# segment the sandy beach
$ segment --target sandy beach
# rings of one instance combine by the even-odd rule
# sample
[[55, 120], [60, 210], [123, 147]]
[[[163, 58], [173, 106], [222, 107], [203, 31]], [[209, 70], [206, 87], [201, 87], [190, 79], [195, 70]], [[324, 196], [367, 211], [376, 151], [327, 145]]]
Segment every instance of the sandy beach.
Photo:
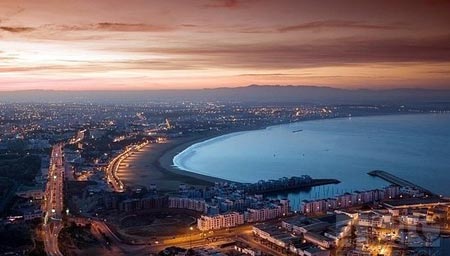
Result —
[[225, 133], [210, 133], [212, 134], [198, 135], [189, 137], [177, 138], [169, 140], [165, 143], [154, 143], [148, 145], [125, 160], [121, 163], [118, 173], [118, 177], [123, 181], [126, 186], [149, 186], [154, 183], [159, 190], [168, 192], [178, 190], [179, 184], [184, 184], [200, 186], [208, 186], [218, 181], [226, 181], [221, 179], [181, 170], [172, 165], [174, 156], [193, 144], [224, 134]]
[[157, 144], [150, 144], [123, 161], [118, 172], [118, 176], [124, 183], [126, 187], [143, 186], [148, 187], [152, 184], [156, 185], [158, 190], [162, 192], [170, 192], [177, 191], [180, 184], [185, 184], [199, 186], [209, 186], [214, 184], [214, 182], [227, 182], [227, 180], [182, 170], [173, 166], [173, 158], [185, 149], [194, 144], [219, 136], [236, 132], [263, 129], [271, 124], [266, 125], [261, 125], [249, 126], [226, 130], [210, 132], [191, 136], [171, 139], [165, 143]]

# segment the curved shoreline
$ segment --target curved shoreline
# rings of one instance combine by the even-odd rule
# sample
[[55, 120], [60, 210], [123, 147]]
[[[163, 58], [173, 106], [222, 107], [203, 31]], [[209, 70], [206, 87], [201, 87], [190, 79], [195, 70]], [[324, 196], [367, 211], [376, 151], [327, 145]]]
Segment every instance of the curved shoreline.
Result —
[[[259, 125], [238, 128], [220, 131], [209, 132], [204, 134], [193, 135], [188, 137], [171, 139], [165, 147], [161, 145], [150, 154], [155, 154], [148, 161], [148, 165], [154, 168], [147, 170], [149, 176], [152, 176], [151, 172], [159, 172], [158, 178], [156, 181], [152, 179], [152, 183], [156, 183], [159, 189], [163, 191], [173, 191], [178, 189], [178, 186], [166, 184], [163, 183], [171, 182], [179, 184], [184, 183], [184, 184], [206, 186], [211, 185], [215, 182], [229, 182], [238, 183], [240, 182], [233, 181], [182, 169], [174, 165], [173, 161], [174, 157], [183, 151], [196, 144], [224, 136], [240, 132], [259, 130], [267, 129], [267, 128], [290, 124], [335, 119], [344, 119], [348, 117], [340, 117], [338, 118], [330, 118], [308, 119], [294, 122], [274, 124]], [[354, 116], [351, 118], [378, 116], [397, 115], [399, 114], [385, 114], [381, 115]], [[403, 113], [399, 115], [422, 114], [434, 114], [432, 113]], [[156, 144], [151, 144], [147, 147], [151, 147]], [[147, 186], [150, 184], [141, 184]]]
[[[181, 175], [186, 175], [191, 176], [192, 174], [196, 175], [200, 178], [213, 179], [217, 179], [223, 181], [227, 181], [236, 183], [240, 183], [237, 181], [233, 181], [221, 178], [203, 174], [197, 172], [188, 168], [184, 168], [174, 165], [174, 160], [176, 156], [185, 151], [198, 144], [205, 143], [209, 141], [213, 142], [214, 141], [219, 140], [227, 136], [232, 136], [237, 135], [242, 132], [247, 132], [259, 130], [263, 130], [284, 125], [296, 124], [300, 123], [311, 122], [316, 122], [330, 120], [335, 120], [353, 118], [363, 118], [381, 116], [392, 116], [415, 115], [424, 115], [437, 114], [435, 113], [391, 113], [393, 114], [366, 115], [347, 117], [341, 117], [321, 118], [309, 119], [298, 121], [286, 123], [275, 124], [251, 128], [249, 129], [238, 129], [222, 132], [215, 135], [209, 135], [191, 142], [180, 145], [177, 148], [178, 150], [172, 152], [168, 152], [169, 156], [163, 155], [161, 156], [165, 158], [170, 156], [170, 160], [166, 159], [162, 160], [161, 165], [165, 169], [179, 173]], [[178, 153], [174, 152], [178, 151]]]
[[[160, 168], [168, 173], [172, 173], [177, 175], [184, 176], [208, 182], [212, 184], [215, 182], [225, 182], [240, 183], [240, 182], [224, 179], [208, 175], [206, 175], [194, 172], [194, 171], [182, 169], [174, 165], [173, 160], [178, 154], [186, 150], [190, 147], [196, 144], [202, 143], [210, 140], [214, 140], [221, 137], [243, 132], [262, 130], [277, 126], [284, 125], [307, 122], [316, 121], [344, 118], [348, 117], [340, 117], [338, 118], [322, 118], [308, 119], [292, 122], [274, 124], [258, 125], [225, 130], [218, 132], [212, 132], [208, 134], [201, 135], [197, 135], [194, 137], [192, 137], [187, 141], [180, 143], [171, 148], [164, 151], [160, 156], [156, 162], [159, 168]], [[360, 117], [366, 117], [364, 116], [357, 116]]]
[[204, 134], [195, 134], [188, 137], [183, 137], [171, 139], [166, 143], [150, 143], [139, 152], [135, 154], [124, 162], [126, 167], [119, 168], [118, 175], [125, 185], [129, 187], [143, 186], [147, 187], [151, 184], [155, 184], [160, 191], [165, 192], [173, 192], [178, 190], [180, 184], [200, 186], [210, 186], [217, 182], [226, 182], [239, 183], [237, 182], [201, 174], [180, 169], [173, 165], [173, 159], [176, 155], [190, 146], [203, 141], [231, 133], [243, 131], [265, 128], [260, 126], [253, 127], [243, 127], [239, 129], [233, 129], [209, 132]]
[[194, 138], [190, 138], [192, 139], [184, 142], [177, 143], [172, 147], [162, 152], [161, 156], [159, 158], [156, 163], [157, 166], [166, 171], [174, 174], [189, 177], [196, 179], [202, 180], [210, 183], [219, 182], [231, 182], [231, 181], [201, 174], [194, 172], [189, 171], [180, 169], [173, 164], [174, 157], [191, 146], [213, 138], [221, 135], [217, 135], [201, 136]]
[[181, 169], [174, 165], [173, 161], [174, 157], [183, 151], [196, 144], [200, 143], [220, 137], [235, 133], [242, 132], [264, 129], [275, 125], [261, 125], [263, 126], [244, 127], [216, 132], [212, 132], [205, 134], [199, 135], [195, 135], [192, 137], [180, 139], [178, 140], [184, 140], [181, 142], [175, 142], [175, 145], [163, 151], [158, 158], [155, 165], [165, 172], [184, 177], [182, 176], [205, 182], [209, 183], [211, 185], [216, 182], [224, 182], [239, 183], [239, 182], [202, 174], [187, 170]]

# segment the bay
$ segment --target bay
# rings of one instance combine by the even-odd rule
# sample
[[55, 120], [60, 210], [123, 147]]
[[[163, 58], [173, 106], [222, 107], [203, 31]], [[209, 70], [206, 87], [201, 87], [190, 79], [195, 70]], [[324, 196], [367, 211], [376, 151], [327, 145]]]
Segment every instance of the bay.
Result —
[[341, 184], [318, 187], [309, 190], [286, 194], [297, 205], [300, 200], [327, 197], [357, 190], [366, 190], [385, 187], [389, 184], [378, 178], [369, 176], [367, 172], [377, 169], [384, 170], [445, 196], [450, 196], [450, 114], [409, 114], [407, 115], [395, 115], [359, 117], [306, 121], [269, 127], [265, 129], [233, 133], [221, 136], [190, 146], [175, 157], [173, 163], [180, 169], [239, 182], [256, 182], [260, 180], [275, 179], [306, 174], [314, 178], [335, 178], [341, 181]]

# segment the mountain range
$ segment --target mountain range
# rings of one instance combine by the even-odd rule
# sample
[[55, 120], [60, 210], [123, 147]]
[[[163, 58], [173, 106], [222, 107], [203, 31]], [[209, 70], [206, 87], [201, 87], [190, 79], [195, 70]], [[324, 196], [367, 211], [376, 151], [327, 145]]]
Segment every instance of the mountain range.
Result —
[[450, 90], [440, 89], [390, 89], [382, 90], [356, 89], [352, 90], [328, 87], [310, 86], [251, 85], [243, 87], [232, 87], [208, 89], [182, 90], [109, 91], [66, 91], [44, 90], [10, 91], [0, 91], [0, 103], [88, 103], [111, 104], [138, 104], [150, 102], [171, 102], [194, 101], [208, 101], [254, 103], [288, 103], [311, 104], [389, 104], [393, 103], [400, 104], [425, 103], [450, 102]]

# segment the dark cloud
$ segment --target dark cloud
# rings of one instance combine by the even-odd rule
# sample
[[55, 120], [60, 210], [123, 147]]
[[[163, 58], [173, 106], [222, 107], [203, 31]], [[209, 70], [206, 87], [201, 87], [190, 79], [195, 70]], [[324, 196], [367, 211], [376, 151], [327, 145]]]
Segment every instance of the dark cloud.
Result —
[[198, 25], [192, 24], [181, 24], [180, 27], [193, 28], [198, 27]]
[[426, 71], [422, 71], [422, 73], [434, 74], [445, 75], [450, 75], [450, 67], [447, 66], [447, 69], [449, 70], [440, 70], [428, 71], [430, 70]]
[[5, 31], [12, 33], [19, 33], [30, 32], [35, 30], [35, 28], [29, 27], [16, 27], [4, 26], [0, 26], [0, 30]]
[[212, 0], [211, 3], [206, 4], [203, 6], [210, 8], [234, 8], [238, 7], [240, 3], [239, 2], [238, 0]]
[[199, 65], [239, 68], [256, 68], [269, 69], [292, 68], [348, 65], [364, 63], [377, 63], [450, 62], [450, 37], [446, 35], [441, 37], [422, 39], [379, 39], [339, 38], [333, 40], [323, 41], [307, 44], [275, 45], [270, 44], [248, 45], [204, 45], [196, 47], [176, 48], [131, 48], [122, 50], [131, 52], [154, 53], [171, 55], [177, 57], [184, 57]]
[[375, 30], [390, 30], [399, 29], [401, 24], [387, 24], [389, 25], [372, 24], [355, 21], [341, 20], [326, 20], [322, 21], [317, 21], [288, 26], [281, 27], [276, 30], [282, 32], [287, 32], [303, 30], [326, 29], [332, 29], [341, 28], [346, 29], [350, 28], [354, 29]]
[[448, 0], [425, 0], [426, 3], [433, 6], [450, 5], [450, 1]]
[[[155, 25], [151, 24], [135, 23], [125, 23], [103, 22], [98, 23], [79, 25], [62, 25], [48, 24], [33, 28], [34, 27], [0, 27], [0, 30], [4, 30], [12, 32], [26, 32], [34, 30], [44, 32], [46, 32], [41, 35], [45, 38], [48, 37], [52, 37], [53, 32], [69, 31], [67, 32], [76, 31], [93, 31], [116, 32], [168, 32], [183, 29], [195, 28], [199, 26], [192, 24], [182, 24], [175, 26]], [[58, 34], [56, 38], [61, 37], [61, 41], [67, 38], [75, 40], [81, 35], [77, 35], [63, 34], [65, 35]], [[96, 35], [97, 36], [87, 35], [82, 38], [83, 40], [96, 39], [106, 39], [104, 36]]]
[[103, 22], [95, 25], [94, 24], [95, 29], [102, 30], [128, 32], [126, 31], [133, 32], [161, 32], [174, 30], [174, 28], [165, 26], [152, 25], [146, 24], [137, 24], [117, 23]]
[[237, 76], [244, 77], [254, 77], [254, 76], [258, 77], [269, 76], [292, 76], [305, 75], [306, 73], [299, 74], [295, 74], [279, 73], [244, 73]]
[[82, 25], [67, 25], [55, 26], [49, 25], [46, 27], [55, 29], [66, 30], [76, 31], [89, 30], [106, 31], [129, 32], [158, 32], [171, 31], [176, 29], [172, 27], [146, 24], [121, 23], [101, 22], [101, 23]]
[[[256, 34], [279, 33], [284, 33], [300, 31], [323, 30], [328, 33], [330, 30], [343, 29], [341, 30], [359, 29], [363, 31], [374, 30], [388, 30], [386, 31], [394, 30], [407, 29], [406, 24], [402, 23], [378, 24], [366, 23], [358, 21], [342, 20], [325, 20], [321, 21], [316, 21], [287, 26], [275, 27], [260, 27], [238, 26], [231, 26], [220, 28], [222, 31], [249, 34]], [[214, 33], [216, 31], [212, 30], [208, 32]]]

